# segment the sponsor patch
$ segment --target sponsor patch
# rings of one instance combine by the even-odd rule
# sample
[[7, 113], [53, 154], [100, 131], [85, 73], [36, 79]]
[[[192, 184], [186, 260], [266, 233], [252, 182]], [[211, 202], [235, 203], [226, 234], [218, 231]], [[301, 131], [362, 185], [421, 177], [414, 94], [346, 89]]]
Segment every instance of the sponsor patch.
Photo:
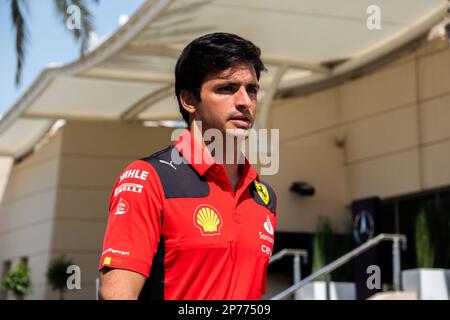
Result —
[[142, 171], [138, 169], [132, 169], [124, 172], [119, 178], [120, 182], [124, 180], [124, 179], [131, 178], [139, 179], [144, 181], [146, 180], [148, 175], [148, 171]]
[[120, 194], [122, 192], [130, 192], [141, 193], [143, 188], [143, 186], [139, 184], [129, 183], [125, 183], [121, 185], [120, 185], [116, 188], [114, 192], [114, 196], [116, 196]]
[[267, 246], [266, 245], [262, 245], [261, 250], [262, 252], [268, 254], [270, 256], [272, 253], [271, 249]]
[[260, 239], [265, 240], [272, 244], [273, 246], [274, 242], [273, 238], [270, 238], [272, 237], [266, 235], [261, 232], [258, 234], [260, 235]]
[[211, 206], [205, 204], [197, 207], [194, 211], [194, 224], [201, 232], [202, 236], [211, 236], [220, 235], [221, 229], [223, 222], [221, 216], [218, 211], [218, 210]]
[[274, 230], [269, 217], [268, 215], [266, 221], [264, 224], [264, 228], [270, 235], [274, 235]]
[[126, 213], [129, 209], [129, 205], [127, 201], [121, 198], [120, 198], [115, 210], [114, 214], [117, 215], [121, 215]]
[[269, 203], [270, 199], [269, 194], [267, 188], [264, 184], [260, 183], [259, 182], [255, 180], [254, 182], [256, 190], [259, 196], [266, 206]]
[[129, 256], [130, 254], [130, 252], [128, 251], [124, 251], [111, 248], [109, 248], [103, 252], [102, 255], [103, 255], [110, 252], [111, 253], [116, 254]]

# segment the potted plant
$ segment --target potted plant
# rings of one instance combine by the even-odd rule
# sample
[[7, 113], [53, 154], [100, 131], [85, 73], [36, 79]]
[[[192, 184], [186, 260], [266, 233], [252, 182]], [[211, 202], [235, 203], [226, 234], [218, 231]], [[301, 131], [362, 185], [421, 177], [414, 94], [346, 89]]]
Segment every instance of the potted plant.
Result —
[[[313, 240], [312, 273], [316, 272], [350, 250], [351, 241], [344, 237], [345, 242], [340, 246], [335, 246], [338, 241], [337, 237], [333, 232], [331, 224], [328, 218], [320, 217], [317, 230]], [[295, 292], [295, 300], [326, 300], [326, 284], [324, 276], [320, 276], [314, 281], [304, 286]], [[330, 300], [356, 300], [356, 287], [354, 283], [342, 281], [330, 281]], [[345, 269], [341, 268], [330, 274], [330, 279], [341, 280], [348, 278], [345, 273]]]
[[[403, 290], [416, 292], [420, 300], [446, 300], [450, 299], [449, 293], [450, 287], [450, 269], [436, 268], [436, 241], [440, 235], [438, 231], [434, 236], [435, 240], [433, 242], [433, 233], [434, 229], [433, 222], [437, 222], [441, 225], [440, 217], [441, 213], [437, 210], [433, 210], [432, 206], [424, 206], [419, 212], [416, 217], [414, 225], [414, 231], [416, 250], [416, 257], [417, 269], [404, 270], [402, 274]], [[439, 252], [440, 255], [446, 256], [448, 252]], [[447, 226], [443, 226], [448, 228], [448, 221]]]
[[68, 267], [73, 264], [72, 261], [64, 256], [59, 256], [51, 261], [46, 276], [49, 283], [53, 290], [57, 290], [59, 293], [59, 299], [64, 301], [64, 293], [67, 288], [67, 281], [68, 277], [67, 270]]
[[24, 262], [20, 261], [16, 268], [8, 272], [2, 283], [2, 288], [6, 291], [11, 291], [17, 300], [23, 300], [25, 296], [31, 292], [31, 281], [29, 273], [29, 269], [27, 267]]

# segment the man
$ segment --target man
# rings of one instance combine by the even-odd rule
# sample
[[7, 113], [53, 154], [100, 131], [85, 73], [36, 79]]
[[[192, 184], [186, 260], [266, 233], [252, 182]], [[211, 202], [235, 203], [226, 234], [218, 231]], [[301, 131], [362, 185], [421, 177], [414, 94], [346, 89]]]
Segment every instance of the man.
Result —
[[[276, 193], [266, 184], [259, 181], [259, 176], [246, 159], [242, 162], [239, 143], [252, 127], [255, 119], [260, 73], [265, 69], [260, 57], [260, 49], [249, 41], [229, 33], [213, 33], [195, 39], [182, 52], [175, 67], [175, 89], [181, 113], [188, 126], [175, 144], [144, 159], [133, 162], [126, 168], [117, 181], [110, 199], [110, 214], [100, 264], [100, 298], [106, 299], [259, 299], [265, 293], [267, 267], [273, 247], [277, 205]], [[216, 130], [224, 142], [222, 149], [213, 153], [203, 137], [209, 130]], [[231, 155], [234, 161], [219, 161], [220, 155]]]

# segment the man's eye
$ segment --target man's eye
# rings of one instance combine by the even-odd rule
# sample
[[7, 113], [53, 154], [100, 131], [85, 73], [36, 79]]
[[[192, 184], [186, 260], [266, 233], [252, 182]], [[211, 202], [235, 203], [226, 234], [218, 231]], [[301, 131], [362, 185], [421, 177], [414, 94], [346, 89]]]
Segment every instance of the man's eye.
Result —
[[223, 86], [225, 87], [221, 87], [216, 90], [220, 93], [234, 93], [236, 90], [237, 89], [233, 86]]
[[257, 99], [258, 95], [258, 91], [260, 91], [256, 88], [251, 88], [247, 89], [247, 91], [248, 95], [252, 98]]

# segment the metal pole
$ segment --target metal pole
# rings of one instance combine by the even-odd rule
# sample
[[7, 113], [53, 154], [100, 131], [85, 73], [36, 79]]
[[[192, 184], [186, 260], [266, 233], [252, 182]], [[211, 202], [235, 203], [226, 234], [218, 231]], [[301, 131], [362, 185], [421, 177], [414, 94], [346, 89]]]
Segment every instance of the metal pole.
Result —
[[295, 254], [293, 260], [293, 282], [294, 284], [299, 282], [301, 279], [301, 265], [300, 256], [297, 254]]
[[325, 290], [326, 300], [330, 300], [330, 284], [331, 278], [329, 273], [328, 272], [325, 276]]
[[392, 250], [393, 258], [393, 274], [394, 290], [396, 291], [401, 291], [400, 278], [401, 267], [400, 262], [400, 254], [399, 237], [398, 239], [397, 237], [393, 239], [393, 252]]
[[96, 296], [96, 300], [99, 300], [99, 278], [96, 278], [95, 283]]
[[[300, 282], [301, 278], [301, 258], [299, 254], [295, 254], [293, 260], [293, 284]], [[294, 300], [298, 300], [297, 295], [298, 297], [298, 292], [294, 292]]]

